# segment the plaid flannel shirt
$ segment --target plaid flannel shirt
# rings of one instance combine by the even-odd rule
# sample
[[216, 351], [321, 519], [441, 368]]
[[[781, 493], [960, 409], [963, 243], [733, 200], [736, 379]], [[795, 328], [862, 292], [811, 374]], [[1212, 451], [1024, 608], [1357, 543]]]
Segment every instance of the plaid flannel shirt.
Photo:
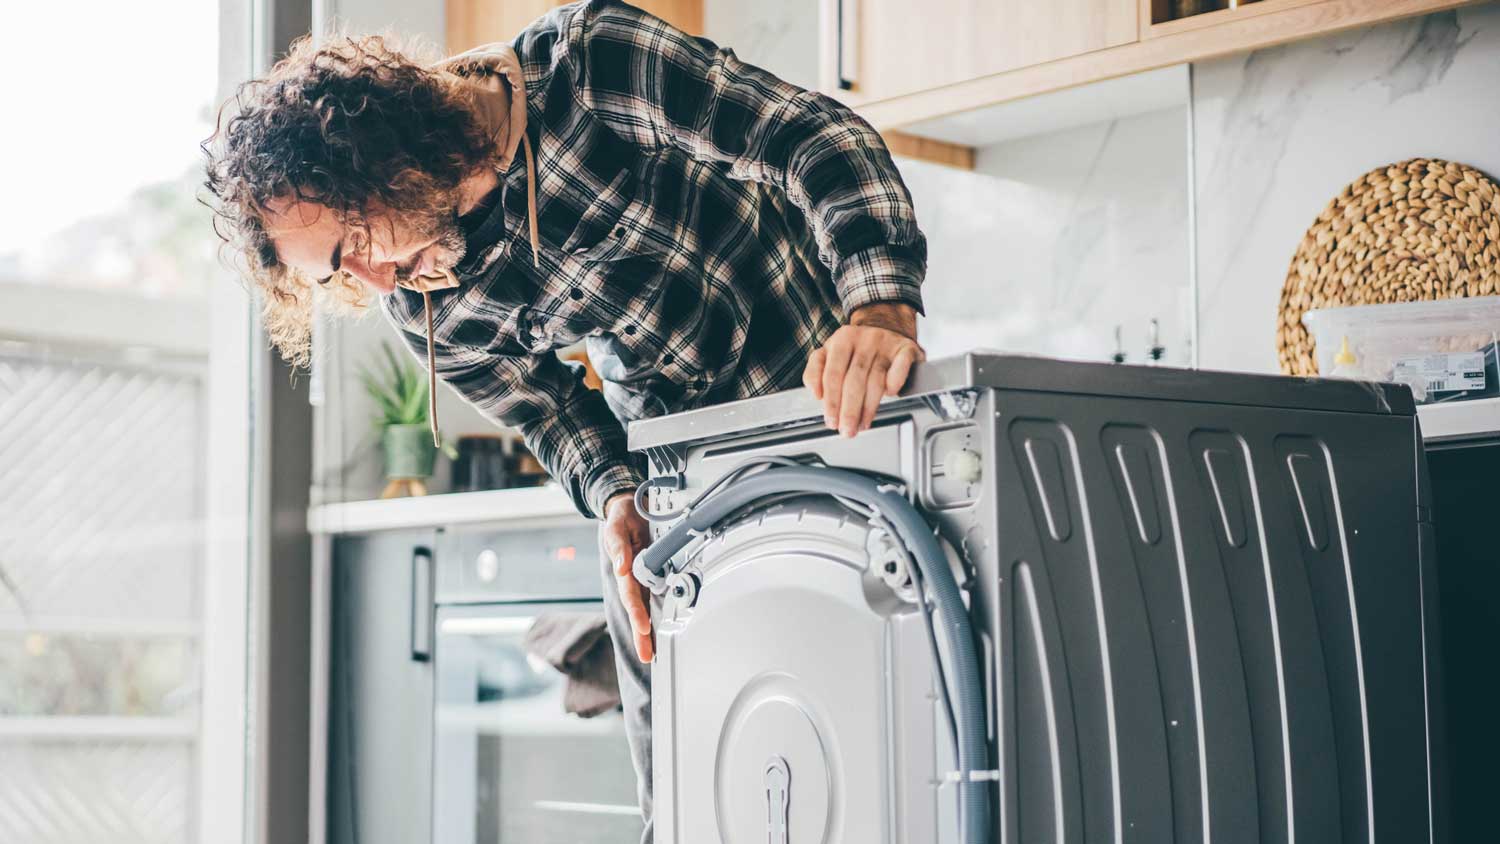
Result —
[[[606, 500], [641, 483], [643, 466], [627, 452], [624, 422], [798, 386], [808, 354], [823, 344], [852, 310], [876, 302], [906, 303], [920, 310], [927, 251], [908, 193], [880, 137], [866, 122], [833, 100], [790, 84], [627, 4], [593, 1], [558, 7], [526, 29], [514, 41], [525, 75], [529, 137], [536, 152], [537, 220], [542, 248], [534, 261], [527, 233], [523, 156], [504, 173], [497, 201], [465, 221], [470, 252], [454, 270], [462, 285], [432, 294], [436, 374], [490, 419], [519, 428], [527, 444], [585, 515], [602, 515]], [[400, 289], [382, 298], [385, 311], [407, 343], [426, 361], [422, 295]], [[560, 361], [554, 350], [583, 341], [604, 384], [602, 393], [583, 386], [581, 366]]]

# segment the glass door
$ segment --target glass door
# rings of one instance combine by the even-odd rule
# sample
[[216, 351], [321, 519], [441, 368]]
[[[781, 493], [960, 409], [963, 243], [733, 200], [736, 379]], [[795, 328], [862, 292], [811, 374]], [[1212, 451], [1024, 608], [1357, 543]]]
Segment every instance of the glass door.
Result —
[[217, 262], [218, 239], [196, 194], [203, 177], [199, 143], [211, 133], [221, 70], [251, 55], [251, 1], [162, 0], [151, 5], [84, 0], [66, 4], [5, 4], [0, 27], [14, 35], [0, 54], [7, 128], [0, 140], [0, 467], [0, 724], [0, 841], [33, 844], [234, 844], [245, 838], [246, 715], [253, 320], [245, 292]]
[[434, 732], [434, 844], [616, 844], [638, 840], [642, 830], [633, 773], [620, 712], [616, 708], [589, 719], [565, 712], [568, 678], [527, 649], [527, 634], [540, 619], [602, 617], [602, 604], [596, 601], [444, 607], [438, 611], [436, 646], [436, 704]]

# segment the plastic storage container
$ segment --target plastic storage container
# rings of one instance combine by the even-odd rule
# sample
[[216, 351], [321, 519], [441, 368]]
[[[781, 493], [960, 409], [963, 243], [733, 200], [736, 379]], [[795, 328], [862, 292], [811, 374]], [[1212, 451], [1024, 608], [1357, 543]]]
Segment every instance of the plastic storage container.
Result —
[[1303, 315], [1303, 322], [1315, 336], [1318, 371], [1326, 376], [1408, 384], [1418, 402], [1427, 403], [1500, 396], [1500, 378], [1496, 364], [1497, 341], [1500, 337], [1500, 295], [1436, 301], [1369, 305], [1313, 310]]

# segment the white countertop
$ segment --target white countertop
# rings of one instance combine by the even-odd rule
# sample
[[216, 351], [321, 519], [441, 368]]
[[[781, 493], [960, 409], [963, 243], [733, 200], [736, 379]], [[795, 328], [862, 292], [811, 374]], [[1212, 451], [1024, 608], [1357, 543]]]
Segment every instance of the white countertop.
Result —
[[585, 521], [559, 486], [551, 484], [543, 487], [440, 494], [426, 496], [349, 502], [316, 506], [308, 510], [308, 531], [314, 534], [360, 533], [396, 529], [480, 523], [532, 527]]
[[[308, 532], [315, 534], [363, 533], [385, 530], [467, 524], [489, 524], [497, 526], [532, 527], [585, 521], [559, 486], [552, 484], [542, 487], [430, 495], [422, 497], [358, 501], [311, 507], [308, 514]], [[1500, 397], [1418, 407], [1424, 438], [1432, 441], [1500, 433]]]
[[1424, 439], [1428, 441], [1479, 436], [1490, 434], [1500, 435], [1500, 398], [1487, 398], [1439, 404], [1418, 405], [1418, 414]]

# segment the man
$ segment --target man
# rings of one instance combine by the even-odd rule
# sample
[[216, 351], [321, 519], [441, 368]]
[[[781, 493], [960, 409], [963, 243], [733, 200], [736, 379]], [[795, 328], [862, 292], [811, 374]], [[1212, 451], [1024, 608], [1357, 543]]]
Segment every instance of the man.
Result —
[[[895, 394], [922, 353], [914, 338], [926, 252], [907, 191], [878, 135], [855, 114], [622, 3], [588, 2], [557, 8], [522, 32], [511, 46], [492, 45], [429, 68], [413, 63], [374, 38], [299, 45], [265, 79], [249, 84], [210, 147], [208, 170], [221, 232], [239, 247], [263, 296], [269, 335], [290, 361], [306, 362], [313, 293], [332, 305], [356, 306], [368, 290], [431, 371], [498, 422], [515, 426], [584, 514], [600, 518], [610, 625], [649, 842], [651, 803], [649, 665], [653, 655], [647, 595], [630, 575], [634, 555], [649, 542], [649, 528], [632, 505], [643, 467], [626, 449], [625, 421], [806, 385], [823, 403], [826, 423], [848, 437], [870, 425], [881, 397]], [[583, 340], [605, 386], [601, 396], [553, 352]]]

